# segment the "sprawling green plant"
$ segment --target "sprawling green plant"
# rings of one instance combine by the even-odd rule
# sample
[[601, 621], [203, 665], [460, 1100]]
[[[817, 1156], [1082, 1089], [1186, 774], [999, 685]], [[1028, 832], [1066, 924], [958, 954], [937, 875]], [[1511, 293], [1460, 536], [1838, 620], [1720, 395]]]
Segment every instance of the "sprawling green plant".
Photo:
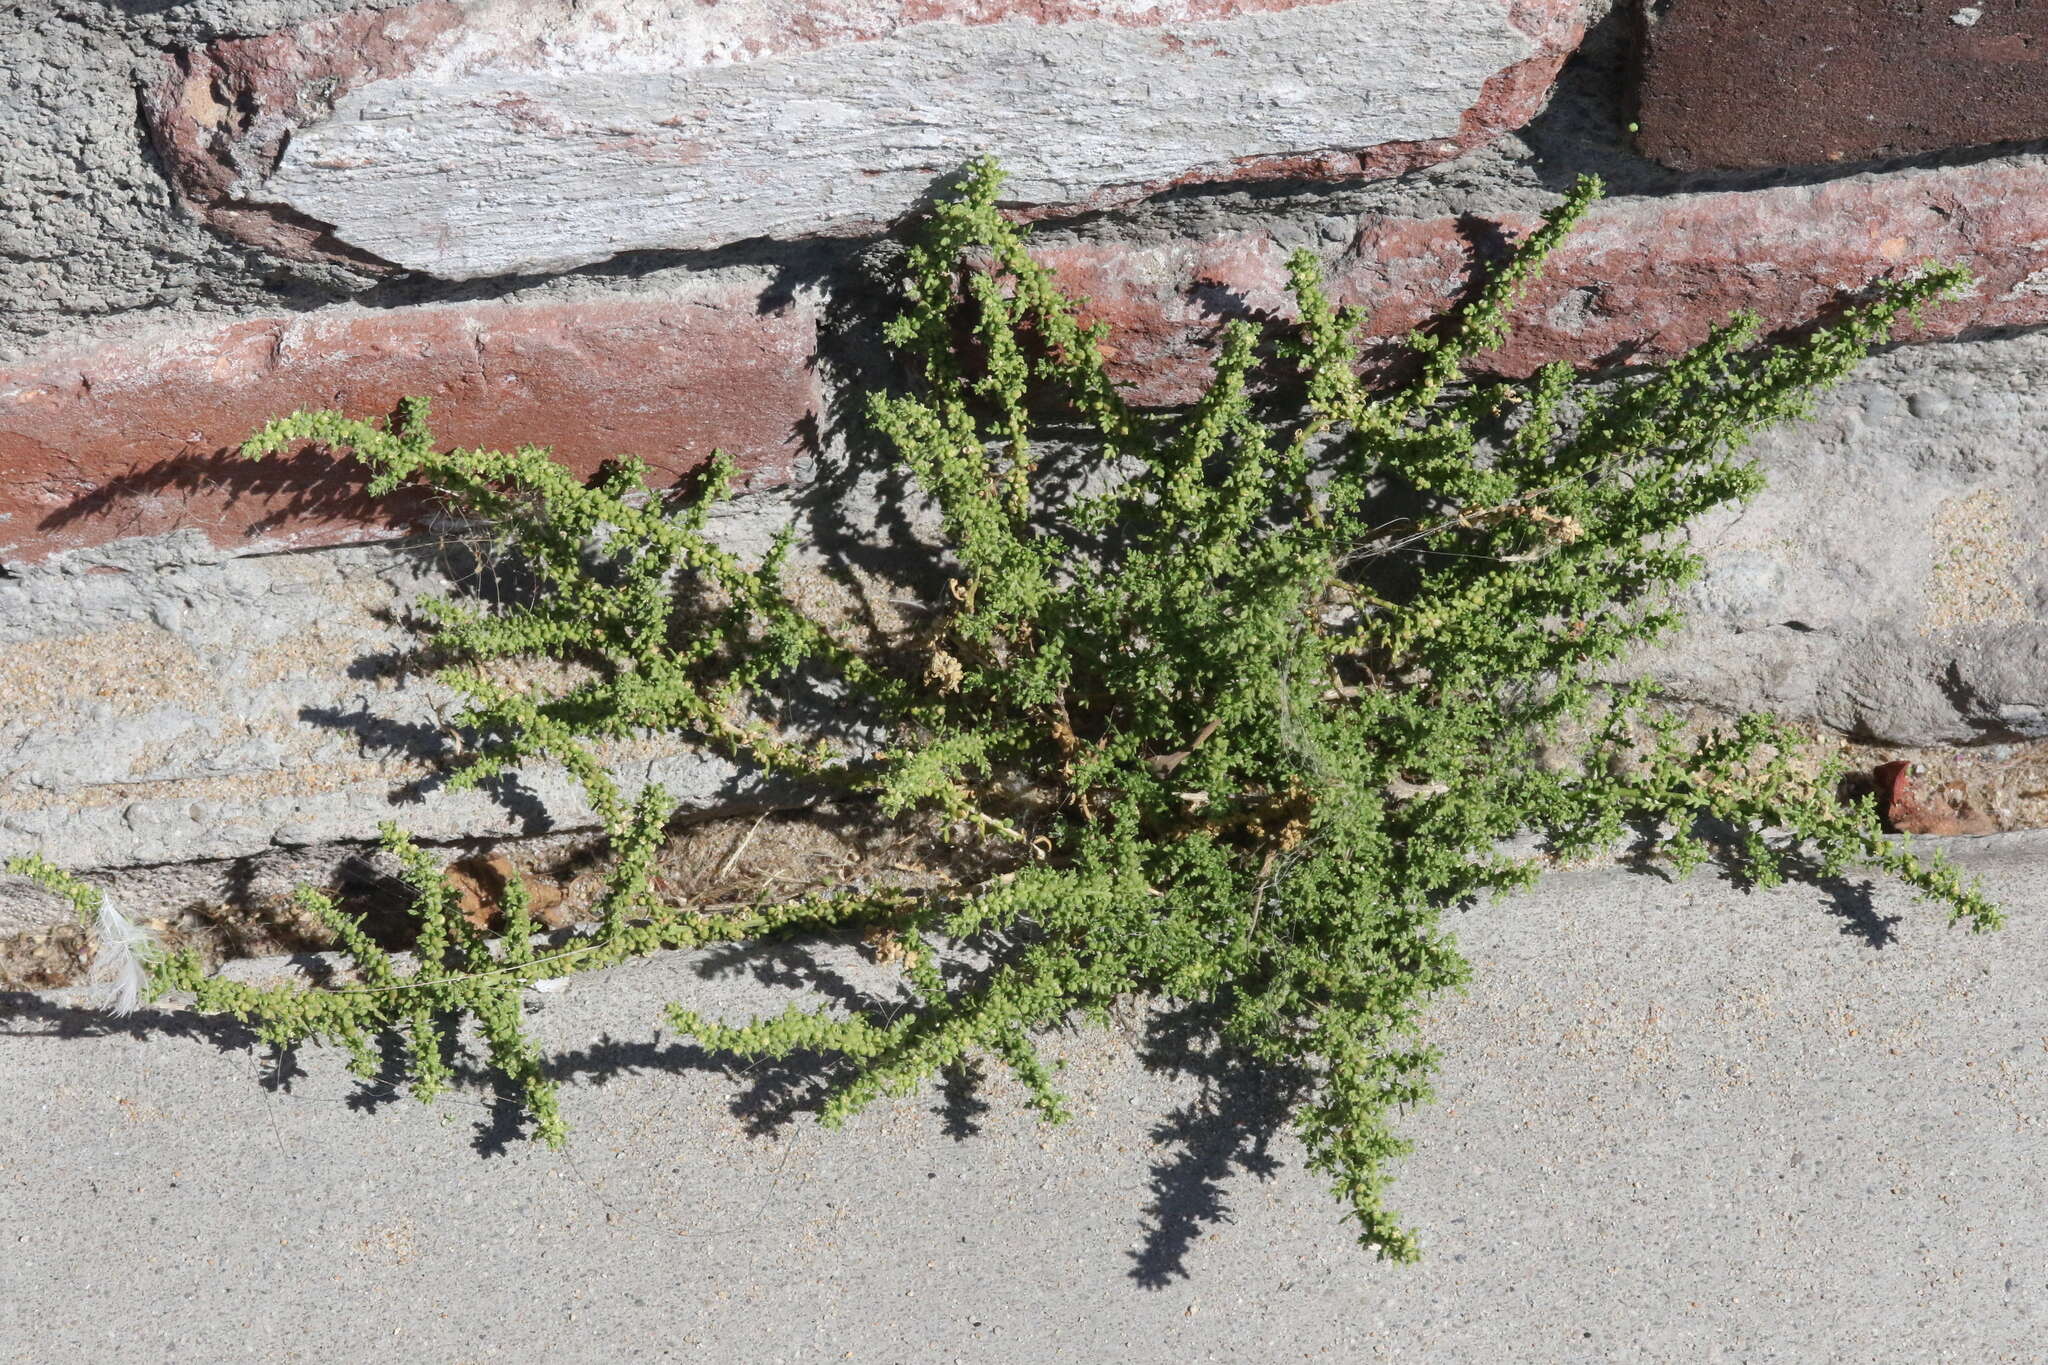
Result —
[[[1049, 1120], [1066, 1112], [1032, 1031], [1138, 993], [1211, 1004], [1227, 1044], [1311, 1078], [1295, 1117], [1311, 1161], [1381, 1255], [1411, 1260], [1418, 1247], [1384, 1202], [1398, 1110], [1426, 1099], [1435, 1056], [1418, 1029], [1427, 1000], [1468, 975], [1440, 913], [1648, 828], [1682, 869], [1705, 857], [1708, 821], [1735, 830], [1729, 853], [1758, 881], [1857, 866], [1885, 871], [1981, 931], [1999, 913], [1941, 860], [1924, 861], [1882, 836], [1871, 807], [1837, 802], [1832, 771], [1802, 777], [1793, 733], [1764, 717], [1684, 741], [1642, 687], [1600, 688], [1596, 674], [1674, 623], [1668, 595], [1701, 567], [1676, 533], [1704, 511], [1757, 492], [1762, 479], [1737, 449], [1759, 425], [1796, 416], [1904, 315], [1964, 283], [1959, 269], [1888, 282], [1796, 344], [1758, 345], [1758, 322], [1739, 316], [1664, 369], [1593, 386], [1556, 364], [1521, 382], [1477, 382], [1463, 366], [1505, 338], [1513, 301], [1600, 190], [1585, 179], [1445, 326], [1409, 337], [1413, 373], [1389, 387], [1360, 380], [1359, 311], [1333, 307], [1306, 252], [1289, 262], [1300, 327], [1277, 346], [1293, 380], [1264, 388], [1260, 333], [1241, 321], [1225, 326], [1207, 393], [1181, 414], [1135, 411], [1104, 367], [1101, 341], [996, 207], [1000, 172], [983, 161], [937, 209], [908, 258], [908, 309], [886, 332], [915, 372], [901, 391], [873, 396], [871, 423], [941, 512], [950, 588], [911, 647], [868, 647], [800, 609], [782, 583], [791, 538], [753, 566], [714, 546], [705, 519], [732, 481], [721, 457], [691, 498], [656, 495], [631, 459], [586, 486], [539, 449], [437, 451], [418, 400], [387, 427], [321, 411], [274, 421], [244, 447], [253, 458], [312, 442], [349, 453], [374, 471], [373, 493], [424, 482], [499, 525], [545, 584], [534, 603], [491, 611], [440, 603], [436, 636], [478, 746], [457, 787], [539, 760], [564, 764], [586, 790], [613, 843], [600, 923], [542, 952], [516, 893], [507, 933], [491, 942], [464, 922], [431, 858], [391, 830], [421, 918], [416, 970], [405, 974], [323, 895], [303, 893], [361, 966], [356, 985], [259, 989], [206, 977], [189, 954], [162, 958], [151, 982], [255, 1023], [274, 1045], [337, 1039], [368, 1074], [379, 1031], [404, 1030], [420, 1095], [445, 1083], [452, 1026], [473, 1017], [550, 1143], [564, 1136], [554, 1087], [518, 1020], [523, 986], [653, 951], [795, 930], [881, 925], [899, 937], [912, 1008], [883, 1017], [814, 1007], [734, 1026], [674, 1005], [668, 1022], [710, 1047], [756, 1057], [817, 1050], [844, 1059], [821, 1115], [828, 1125], [980, 1052], [1009, 1064]], [[649, 878], [675, 804], [661, 789], [623, 790], [590, 745], [647, 731], [679, 737], [897, 817], [935, 816], [1000, 860], [987, 881], [932, 890], [847, 891], [720, 914], [662, 901]], [[822, 681], [887, 737], [881, 747], [808, 739], [777, 722], [787, 698]], [[1112, 473], [1081, 494], [1053, 493], [1035, 464], [1049, 429]], [[585, 664], [586, 678], [554, 694], [514, 691], [484, 666], [537, 655]], [[945, 971], [946, 956], [969, 942], [985, 955], [979, 971]], [[1577, 763], [1541, 762], [1539, 749], [1574, 733]], [[1550, 856], [1504, 852], [1504, 840], [1534, 831]]]

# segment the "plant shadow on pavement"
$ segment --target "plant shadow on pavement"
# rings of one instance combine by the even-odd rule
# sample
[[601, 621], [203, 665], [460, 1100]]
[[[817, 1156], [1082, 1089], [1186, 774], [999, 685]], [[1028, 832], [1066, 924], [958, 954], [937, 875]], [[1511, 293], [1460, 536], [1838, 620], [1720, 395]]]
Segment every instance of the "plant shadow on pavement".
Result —
[[77, 1038], [123, 1036], [138, 1040], [159, 1037], [210, 1043], [223, 1051], [247, 1051], [258, 1042], [255, 1030], [225, 1017], [199, 1015], [180, 1009], [146, 1007], [117, 1020], [96, 1009], [53, 1002], [45, 993], [32, 991], [0, 991], [0, 1036], [72, 1039]]
[[[1273, 1147], [1312, 1081], [1305, 1070], [1260, 1062], [1221, 1039], [1224, 1012], [1205, 1002], [1175, 1001], [1149, 1007], [1139, 1029], [1136, 1055], [1146, 1070], [1193, 1089], [1151, 1126], [1148, 1136], [1164, 1150], [1151, 1166], [1149, 1186], [1132, 1204], [1146, 1219], [1141, 1241], [1129, 1254], [1129, 1277], [1140, 1289], [1159, 1290], [1191, 1277], [1187, 1258], [1204, 1236], [1234, 1221], [1227, 1187], [1237, 1179], [1279, 1179], [1286, 1166]], [[659, 1028], [649, 1040], [600, 1034], [586, 1046], [552, 1049], [544, 1070], [557, 1085], [602, 1088], [617, 1078], [651, 1073], [722, 1078], [734, 1088], [717, 1097], [751, 1140], [786, 1141], [851, 1071], [845, 1059], [814, 1050], [743, 1062], [731, 1053], [689, 1042], [663, 1042]], [[757, 984], [827, 1001], [850, 1012], [889, 1012], [893, 1003], [828, 960], [849, 955], [858, 940], [843, 935], [713, 946], [696, 950], [692, 973], [703, 980], [744, 975]], [[0, 1036], [163, 1038], [206, 1043], [225, 1053], [262, 1054], [256, 1031], [230, 1019], [152, 1007], [118, 1022], [93, 1010], [53, 1003], [45, 993], [0, 991]], [[449, 1054], [455, 1090], [485, 1111], [472, 1126], [471, 1146], [481, 1159], [509, 1156], [519, 1149], [533, 1124], [520, 1097], [479, 1057]], [[1894, 943], [1901, 916], [1877, 913], [1868, 880], [1822, 876], [1820, 866], [1802, 861], [1787, 869], [1797, 882], [1824, 895], [1826, 911], [1842, 919], [1841, 932], [1876, 949]], [[963, 1142], [984, 1135], [979, 1119], [991, 1112], [981, 1062], [971, 1059], [947, 1069], [924, 1093], [948, 1138]], [[409, 1064], [399, 1035], [387, 1033], [377, 1041], [379, 1067], [373, 1076], [360, 1076], [342, 1104], [362, 1113], [418, 1104], [404, 1090]], [[1728, 827], [1703, 819], [1694, 830], [1710, 849], [1706, 875], [1747, 893], [1756, 890]], [[295, 1081], [311, 1078], [297, 1048], [269, 1052], [261, 1084], [267, 1091], [290, 1096]], [[1673, 880], [1671, 868], [1644, 854], [1656, 832], [1641, 827], [1620, 864], [1637, 874]], [[301, 953], [289, 961], [317, 980], [333, 975], [333, 955]], [[548, 1008], [533, 1001], [529, 1015]]]
[[[1784, 878], [1824, 897], [1827, 910], [1842, 921], [1839, 932], [1873, 949], [1882, 949], [1897, 943], [1897, 928], [1906, 918], [1899, 914], [1880, 914], [1876, 909], [1873, 880], [1828, 873], [1819, 859], [1795, 852], [1783, 857]], [[1762, 888], [1742, 854], [1738, 831], [1725, 822], [1704, 816], [1694, 822], [1693, 833], [1707, 850], [1707, 864], [1736, 890], [1752, 894]], [[1679, 879], [1670, 865], [1654, 857], [1660, 831], [1640, 823], [1633, 827], [1633, 843], [1620, 859], [1621, 865], [1635, 874], [1656, 877], [1669, 882]]]
[[1193, 1078], [1199, 1087], [1195, 1096], [1173, 1109], [1152, 1129], [1152, 1138], [1170, 1151], [1152, 1166], [1152, 1201], [1147, 1207], [1151, 1222], [1142, 1244], [1130, 1253], [1132, 1279], [1145, 1289], [1165, 1289], [1173, 1279], [1188, 1279], [1187, 1254], [1211, 1226], [1233, 1221], [1225, 1186], [1235, 1172], [1264, 1181], [1276, 1178], [1283, 1165], [1272, 1152], [1273, 1141], [1313, 1083], [1304, 1068], [1268, 1066], [1222, 1042], [1219, 1031], [1225, 1017], [1211, 1006], [1190, 1002], [1159, 1011], [1149, 1020], [1140, 1055], [1147, 1067], [1177, 1079]]
[[[1154, 1010], [1145, 1022], [1138, 1055], [1147, 1068], [1175, 1080], [1196, 1082], [1196, 1092], [1159, 1119], [1148, 1135], [1167, 1152], [1152, 1165], [1149, 1189], [1132, 1204], [1148, 1216], [1141, 1246], [1131, 1252], [1131, 1280], [1148, 1291], [1188, 1277], [1187, 1254], [1209, 1229], [1232, 1221], [1225, 1187], [1235, 1174], [1273, 1180], [1285, 1169], [1271, 1147], [1308, 1080], [1305, 1075], [1260, 1064], [1218, 1042], [1214, 1008], [1186, 1001]], [[627, 1039], [601, 1033], [589, 1045], [552, 1050], [545, 1069], [555, 1083], [601, 1088], [617, 1078], [644, 1074], [703, 1075], [733, 1082], [735, 1089], [717, 1097], [751, 1140], [788, 1141], [799, 1124], [816, 1115], [833, 1082], [848, 1073], [845, 1061], [817, 1051], [741, 1064], [731, 1054], [685, 1042], [662, 1042], [658, 1031], [653, 1039]], [[290, 1098], [297, 1082], [314, 1080], [300, 1048], [266, 1049], [253, 1029], [227, 1018], [149, 1007], [117, 1022], [90, 1008], [57, 1003], [41, 992], [0, 991], [0, 1036], [161, 1038], [200, 1043], [259, 1060], [263, 1090]], [[761, 984], [815, 993], [855, 1009], [889, 1008], [887, 1003], [831, 966], [806, 942], [700, 950], [699, 977], [745, 973]], [[470, 1145], [480, 1159], [507, 1157], [520, 1150], [532, 1124], [518, 1093], [504, 1086], [489, 1065], [474, 1056], [450, 1055], [453, 1090], [440, 1101], [468, 1099], [484, 1112], [471, 1126]], [[946, 1137], [962, 1142], [985, 1136], [978, 1120], [995, 1109], [984, 1096], [985, 1069], [972, 1059], [948, 1069], [925, 1093]], [[426, 1109], [406, 1092], [407, 1058], [398, 1034], [378, 1038], [376, 1074], [356, 1077], [341, 1105], [366, 1115], [395, 1106]], [[291, 962], [312, 975], [332, 970], [332, 957], [301, 953]], [[337, 1070], [340, 1060], [327, 1054], [322, 1069]]]

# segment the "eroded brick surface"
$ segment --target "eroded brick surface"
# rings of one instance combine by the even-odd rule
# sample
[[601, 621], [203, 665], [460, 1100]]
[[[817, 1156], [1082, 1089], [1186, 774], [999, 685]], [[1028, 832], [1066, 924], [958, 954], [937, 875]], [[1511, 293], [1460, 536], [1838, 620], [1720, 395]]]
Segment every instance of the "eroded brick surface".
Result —
[[36, 560], [61, 550], [196, 526], [221, 545], [279, 547], [331, 543], [388, 533], [422, 510], [416, 501], [373, 506], [361, 496], [361, 468], [315, 452], [251, 463], [235, 456], [235, 447], [268, 420], [300, 408], [332, 408], [363, 418], [387, 416], [402, 396], [426, 396], [440, 443], [507, 448], [522, 443], [547, 444], [581, 472], [616, 454], [638, 454], [666, 477], [682, 473], [723, 447], [763, 486], [785, 479], [818, 407], [813, 375], [814, 319], [800, 304], [765, 313], [755, 290], [731, 288], [670, 297], [332, 312], [301, 318], [267, 318], [46, 358], [0, 372], [0, 562]]
[[[1738, 309], [1757, 312], [1768, 327], [1796, 326], [1846, 299], [1873, 278], [1909, 270], [1928, 259], [1961, 262], [1979, 276], [1971, 295], [1927, 312], [1922, 327], [1900, 331], [1901, 339], [1949, 338], [1973, 328], [2048, 323], [2048, 172], [2026, 165], [1990, 164], [1746, 192], [1614, 200], [1598, 204], [1553, 257], [1514, 315], [1515, 331], [1506, 349], [1477, 358], [1478, 370], [1521, 376], [1554, 359], [1585, 366], [1657, 362], [1677, 355]], [[1214, 339], [1228, 317], [1292, 317], [1284, 265], [1288, 250], [1263, 233], [1240, 233], [1151, 248], [1096, 244], [1049, 246], [1036, 252], [1109, 328], [1113, 367], [1142, 403], [1190, 402], [1205, 382]], [[1328, 271], [1334, 297], [1370, 309], [1369, 335], [1392, 339], [1438, 316], [1468, 291], [1480, 267], [1537, 225], [1534, 215], [1497, 219], [1367, 217]]]
[[2035, 0], [1975, 0], [1975, 4], [1857, 0], [1820, 4], [1788, 4], [1781, 0], [1671, 0], [1643, 7], [1639, 101], [1640, 149], [1679, 169], [1741, 168], [1865, 159], [2048, 136], [2048, 12]]
[[1580, 0], [730, 0], [711, 7], [692, 0], [433, 0], [382, 12], [355, 12], [172, 55], [144, 94], [151, 134], [186, 200], [220, 232], [282, 254], [464, 278], [575, 266], [634, 249], [711, 247], [742, 239], [859, 231], [897, 218], [974, 153], [993, 151], [1012, 169], [1015, 202], [1047, 212], [1109, 207], [1173, 185], [1276, 177], [1322, 179], [1393, 175], [1460, 154], [1531, 118], [1583, 27]]

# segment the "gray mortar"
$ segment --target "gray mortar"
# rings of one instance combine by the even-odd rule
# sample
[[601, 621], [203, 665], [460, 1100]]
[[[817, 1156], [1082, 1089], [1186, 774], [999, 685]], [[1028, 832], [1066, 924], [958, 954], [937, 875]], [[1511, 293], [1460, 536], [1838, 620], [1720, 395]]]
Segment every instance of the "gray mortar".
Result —
[[[426, 843], [458, 844], [594, 833], [597, 819], [565, 774], [539, 764], [484, 792], [442, 791], [439, 773], [457, 751], [448, 720], [460, 703], [454, 692], [402, 663], [419, 638], [406, 623], [423, 598], [497, 592], [516, 600], [525, 586], [478, 572], [473, 529], [452, 523], [439, 533], [387, 543], [267, 555], [229, 555], [193, 531], [66, 554], [0, 581], [0, 682], [12, 704], [0, 717], [0, 858], [35, 851], [74, 871], [104, 873], [101, 883], [134, 904], [171, 907], [203, 899], [248, 904], [297, 880], [325, 881], [392, 820]], [[888, 614], [899, 546], [930, 541], [931, 509], [922, 503], [886, 515], [878, 479], [841, 472], [821, 476], [807, 463], [803, 490], [738, 497], [712, 516], [713, 539], [751, 562], [791, 522], [807, 529], [788, 580], [808, 603]], [[616, 773], [629, 790], [658, 781], [687, 809], [720, 812], [791, 800], [790, 794], [723, 759], [652, 737], [612, 748]], [[0, 932], [61, 919], [63, 907], [18, 879], [0, 878]], [[820, 719], [857, 746], [868, 738], [820, 696]], [[504, 669], [504, 677], [550, 681], [533, 670]], [[929, 598], [931, 583], [903, 585]]]
[[1773, 709], [1865, 739], [1906, 746], [2048, 739], [2048, 448], [2048, 332], [2038, 330], [2001, 339], [1897, 348], [1869, 359], [1803, 423], [1767, 433], [1754, 446], [1771, 484], [1744, 512], [1716, 514], [1695, 527], [1695, 542], [1708, 555], [1709, 571], [1688, 596], [1693, 626], [1650, 659], [1650, 669], [1680, 695], [1726, 709]]

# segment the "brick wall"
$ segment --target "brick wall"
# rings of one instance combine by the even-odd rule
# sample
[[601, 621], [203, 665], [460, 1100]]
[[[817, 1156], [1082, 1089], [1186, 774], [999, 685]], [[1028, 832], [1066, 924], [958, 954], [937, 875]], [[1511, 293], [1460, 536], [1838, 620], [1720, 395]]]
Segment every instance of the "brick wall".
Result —
[[[1775, 488], [1748, 518], [1717, 527], [1697, 625], [1663, 657], [1673, 683], [1713, 706], [1765, 704], [1845, 730], [1907, 742], [2003, 742], [2048, 735], [2039, 402], [2048, 299], [2048, 12], [2022, 4], [1786, 6], [1735, 0], [899, 0], [447, 0], [353, 6], [333, 0], [214, 0], [73, 14], [34, 0], [0, 20], [18, 90], [0, 139], [0, 587], [0, 678], [45, 709], [0, 720], [0, 837], [61, 853], [66, 832], [96, 828], [89, 863], [228, 856], [311, 839], [289, 802], [333, 734], [302, 718], [329, 665], [303, 659], [272, 703], [124, 700], [106, 717], [106, 670], [166, 648], [226, 690], [244, 656], [172, 624], [189, 599], [213, 613], [259, 612], [260, 555], [389, 539], [417, 526], [418, 504], [368, 505], [344, 473], [316, 459], [247, 467], [228, 453], [264, 417], [312, 404], [381, 415], [403, 394], [427, 394], [451, 443], [547, 442], [581, 469], [628, 450], [679, 474], [719, 445], [737, 456], [761, 497], [801, 491], [856, 384], [876, 377], [877, 248], [967, 156], [994, 151], [1047, 256], [1114, 328], [1115, 362], [1146, 402], [1188, 399], [1224, 320], [1285, 310], [1283, 259], [1301, 244], [1321, 253], [1336, 293], [1392, 336], [1441, 309], [1584, 170], [1612, 188], [1522, 308], [1501, 372], [1563, 358], [1587, 370], [1672, 356], [1737, 306], [1796, 323], [1874, 277], [1939, 256], [1981, 277], [1802, 428], [1764, 442]], [[238, 842], [137, 833], [213, 825], [264, 808]], [[127, 715], [157, 740], [114, 743]]]

